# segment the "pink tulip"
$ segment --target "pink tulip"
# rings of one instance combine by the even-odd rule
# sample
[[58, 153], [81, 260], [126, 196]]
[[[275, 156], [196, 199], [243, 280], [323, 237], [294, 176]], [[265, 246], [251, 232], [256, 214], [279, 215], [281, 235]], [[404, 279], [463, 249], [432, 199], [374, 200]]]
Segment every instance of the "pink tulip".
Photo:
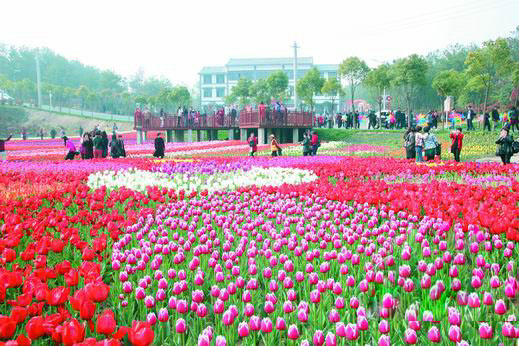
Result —
[[304, 310], [298, 310], [297, 316], [299, 321], [303, 323], [306, 323], [308, 320], [308, 313]]
[[[317, 346], [322, 346], [325, 342], [325, 338], [323, 333], [321, 330], [317, 330], [314, 332], [313, 341], [314, 345]], [[329, 333], [329, 334], [333, 334], [335, 336], [333, 333]]]
[[181, 334], [185, 333], [187, 329], [187, 325], [185, 320], [182, 318], [178, 318], [176, 322], [175, 327], [177, 333]]
[[369, 326], [369, 324], [366, 318], [367, 317], [361, 316], [360, 315], [357, 319], [357, 326], [359, 330], [363, 331], [368, 330]]
[[336, 330], [336, 334], [340, 337], [346, 337], [346, 327], [343, 322], [339, 322], [335, 324]]
[[507, 312], [507, 308], [505, 302], [501, 299], [500, 299], [496, 301], [495, 305], [495, 309], [494, 309], [496, 314], [501, 315], [505, 314]]
[[223, 336], [220, 335], [216, 337], [215, 346], [225, 346], [227, 345], [226, 340], [227, 339]]
[[417, 335], [414, 329], [406, 329], [404, 337], [404, 341], [408, 344], [416, 344], [417, 342]]
[[261, 331], [264, 333], [268, 333], [272, 332], [273, 328], [273, 325], [271, 319], [267, 317], [268, 318], [263, 318], [261, 322]]
[[340, 320], [340, 316], [337, 310], [333, 309], [330, 312], [328, 317], [330, 322], [333, 323], [339, 322]]
[[289, 326], [287, 335], [289, 339], [293, 340], [297, 340], [299, 338], [300, 334], [298, 329], [296, 325], [293, 324]]
[[342, 297], [337, 297], [335, 301], [335, 307], [340, 310], [341, 308], [342, 310], [345, 306], [344, 298]]
[[[328, 332], [326, 336], [325, 343], [326, 341], [326, 346], [336, 346], [337, 344], [337, 342], [336, 335], [331, 332]], [[314, 345], [316, 346], [320, 346], [324, 344], [322, 343], [316, 343], [315, 336], [314, 337]]]
[[223, 314], [222, 319], [223, 324], [227, 326], [232, 325], [234, 322], [234, 317], [231, 311], [230, 310], [226, 310]]
[[505, 322], [502, 327], [502, 335], [509, 338], [515, 338], [517, 334], [515, 333], [515, 329], [513, 325], [509, 322]]
[[261, 328], [261, 321], [259, 317], [257, 316], [252, 316], [249, 321], [249, 325], [251, 330], [256, 331], [260, 330]]
[[169, 313], [167, 309], [166, 308], [162, 308], [159, 310], [158, 317], [159, 321], [162, 322], [167, 322], [169, 319]]
[[360, 301], [355, 297], [351, 297], [350, 300], [350, 306], [351, 308], [356, 310], [359, 306], [360, 305]]
[[394, 302], [392, 295], [388, 293], [387, 293], [383, 296], [382, 301], [382, 303], [383, 307], [389, 309], [393, 308]]
[[390, 331], [390, 325], [388, 321], [384, 319], [382, 319], [379, 323], [379, 329], [380, 333], [384, 334], [388, 334]]
[[460, 342], [461, 340], [461, 332], [460, 328], [456, 325], [451, 325], [448, 331], [448, 333], [450, 341], [455, 342]]
[[491, 326], [487, 323], [481, 323], [479, 327], [479, 330], [480, 338], [485, 339], [489, 339], [493, 338], [493, 331]]
[[264, 311], [268, 314], [270, 314], [275, 311], [275, 307], [273, 303], [270, 301], [266, 301], [264, 305]]
[[439, 330], [436, 326], [432, 326], [429, 330], [427, 334], [429, 341], [430, 341], [434, 343], [440, 343], [441, 341], [441, 334]]
[[240, 322], [238, 326], [238, 335], [242, 338], [244, 338], [248, 336], [249, 334], [249, 327], [247, 323], [245, 322]]
[[286, 323], [284, 319], [280, 317], [277, 317], [276, 322], [276, 329], [281, 331], [282, 330], [286, 330]]
[[151, 324], [151, 325], [155, 325], [157, 321], [157, 317], [155, 313], [153, 312], [151, 312], [147, 314], [147, 322]]
[[468, 303], [469, 307], [475, 308], [479, 308], [481, 304], [480, 299], [477, 293], [474, 292], [470, 294], [468, 298]]
[[389, 346], [391, 345], [390, 341], [390, 337], [387, 335], [381, 335], [378, 341], [378, 346]]
[[248, 317], [254, 315], [254, 306], [252, 304], [248, 303], [247, 303], [244, 308], [244, 315]]
[[346, 338], [349, 340], [355, 340], [358, 338], [359, 334], [359, 332], [356, 324], [349, 323], [346, 327], [345, 331], [346, 333]]
[[198, 336], [198, 346], [210, 346], [210, 340], [208, 336], [204, 334], [202, 334]]

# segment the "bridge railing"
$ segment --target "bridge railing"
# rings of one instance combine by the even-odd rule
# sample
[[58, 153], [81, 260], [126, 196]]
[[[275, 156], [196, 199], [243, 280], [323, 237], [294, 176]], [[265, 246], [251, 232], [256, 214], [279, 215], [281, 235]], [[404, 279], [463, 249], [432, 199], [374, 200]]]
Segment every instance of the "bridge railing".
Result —
[[142, 115], [134, 117], [134, 127], [144, 130], [151, 129], [151, 130], [164, 129], [222, 129], [236, 127], [239, 125], [237, 119], [233, 119], [230, 115], [218, 116], [220, 115], [210, 115], [191, 118], [182, 116], [149, 116]]
[[263, 112], [257, 110], [253, 111], [244, 111], [240, 112], [240, 127], [277, 127], [275, 126], [284, 127], [312, 127], [313, 123], [313, 114], [309, 112], [275, 112], [267, 110]]

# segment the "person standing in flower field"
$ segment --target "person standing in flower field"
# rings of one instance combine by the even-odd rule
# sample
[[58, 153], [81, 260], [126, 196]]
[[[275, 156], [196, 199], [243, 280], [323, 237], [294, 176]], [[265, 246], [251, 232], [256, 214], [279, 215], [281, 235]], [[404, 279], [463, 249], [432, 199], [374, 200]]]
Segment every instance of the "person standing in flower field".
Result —
[[164, 140], [161, 136], [161, 135], [160, 131], [157, 135], [157, 136], [154, 141], [154, 145], [155, 151], [153, 155], [155, 157], [160, 158], [164, 158], [165, 152], [165, 145]]
[[510, 164], [510, 160], [513, 155], [513, 142], [514, 144], [513, 136], [509, 135], [510, 129], [510, 124], [506, 123], [501, 130], [498, 138], [495, 143], [497, 144], [496, 156], [500, 157], [504, 165]]
[[310, 140], [309, 134], [305, 132], [302, 144], [303, 148], [303, 156], [307, 156], [311, 155]]
[[67, 149], [66, 153], [65, 160], [74, 160], [76, 153], [76, 148], [73, 142], [66, 136], [64, 136], [63, 139], [65, 141], [65, 145]]
[[406, 159], [415, 159], [416, 157], [415, 144], [415, 129], [411, 127], [410, 126], [404, 135], [404, 139], [405, 143], [404, 146], [406, 150]]
[[2, 161], [6, 161], [7, 159], [7, 153], [5, 149], [5, 142], [9, 141], [12, 137], [12, 134], [11, 134], [4, 140], [0, 139], [0, 159], [1, 157]]
[[435, 159], [438, 143], [438, 142], [435, 135], [434, 134], [430, 132], [430, 127], [426, 127], [424, 130], [424, 144], [425, 156], [427, 161], [431, 161]]
[[270, 138], [271, 140], [271, 147], [272, 157], [281, 156], [281, 154], [282, 150], [277, 141], [274, 134], [271, 134]]
[[473, 121], [473, 120], [476, 115], [471, 105], [469, 105], [466, 113], [465, 113], [467, 121], [467, 131], [474, 130]]
[[103, 141], [100, 133], [97, 133], [93, 141], [94, 153], [94, 158], [102, 158], [103, 152]]
[[460, 162], [460, 155], [462, 148], [463, 140], [464, 136], [462, 132], [462, 128], [458, 127], [455, 131], [451, 132], [450, 137], [452, 140], [451, 148], [451, 152], [454, 156], [454, 158], [456, 162]]
[[424, 136], [422, 133], [422, 127], [417, 125], [415, 135], [415, 144], [416, 158], [416, 162], [423, 162], [423, 154], [424, 140]]
[[258, 145], [257, 139], [254, 134], [255, 133], [251, 133], [250, 138], [249, 136], [248, 142], [250, 147], [250, 151], [249, 152], [251, 157], [255, 156], [254, 155], [257, 151], [257, 143]]
[[318, 148], [320, 147], [320, 141], [318, 135], [316, 131], [313, 131], [311, 139], [311, 143], [312, 147], [311, 156], [316, 156]]

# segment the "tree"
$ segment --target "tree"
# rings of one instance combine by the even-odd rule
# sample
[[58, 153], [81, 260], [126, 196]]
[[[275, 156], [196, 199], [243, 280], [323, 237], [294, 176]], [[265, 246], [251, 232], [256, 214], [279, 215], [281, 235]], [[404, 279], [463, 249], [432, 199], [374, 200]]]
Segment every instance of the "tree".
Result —
[[78, 96], [81, 100], [81, 110], [85, 109], [84, 108], [86, 99], [90, 93], [90, 92], [89, 88], [83, 85], [76, 90], [76, 96]]
[[276, 71], [269, 76], [266, 80], [271, 98], [282, 101], [286, 98], [286, 93], [288, 86], [288, 76], [282, 71]]
[[334, 112], [335, 98], [343, 93], [342, 87], [340, 83], [337, 78], [329, 77], [324, 83], [321, 89], [321, 93], [325, 95], [330, 97], [331, 101], [331, 110], [332, 114]]
[[484, 86], [483, 114], [486, 112], [489, 96], [493, 86], [496, 84], [498, 78], [504, 76], [510, 72], [510, 51], [507, 40], [500, 38], [494, 41], [488, 41], [483, 44], [483, 46], [475, 51], [469, 53], [465, 62], [467, 75], [472, 78], [477, 77]]
[[451, 96], [456, 100], [460, 94], [463, 89], [465, 83], [463, 74], [455, 70], [452, 69], [447, 71], [442, 71], [434, 77], [432, 84], [433, 88], [437, 91], [438, 95], [444, 98]]
[[355, 92], [359, 84], [363, 82], [366, 76], [369, 71], [369, 68], [365, 62], [357, 57], [350, 57], [342, 61], [339, 67], [339, 75], [346, 80], [350, 87], [352, 107], [352, 110], [355, 111], [354, 104]]
[[[385, 89], [390, 87], [392, 78], [391, 73], [391, 66], [388, 64], [383, 64], [368, 72], [364, 81], [367, 87], [375, 90], [377, 94], [377, 99], [379, 107], [379, 112], [381, 115], [382, 109], [382, 96], [381, 96]], [[379, 115], [379, 127], [382, 127], [381, 121], [382, 117]]]
[[187, 107], [191, 106], [191, 96], [189, 91], [187, 87], [183, 86], [175, 86], [172, 90], [170, 94], [171, 103], [173, 104], [176, 109], [179, 106], [183, 106]]
[[298, 94], [301, 98], [305, 104], [309, 106], [311, 111], [313, 112], [314, 106], [314, 102], [313, 98], [315, 94], [320, 93], [322, 89], [325, 82], [317, 68], [314, 67], [307, 72], [301, 79], [297, 81], [296, 89]]
[[267, 104], [270, 100], [270, 92], [268, 84], [266, 80], [264, 79], [259, 79], [254, 83], [252, 84], [250, 90], [250, 94], [254, 101], [258, 104], [262, 102]]
[[393, 84], [398, 87], [400, 87], [407, 104], [408, 124], [410, 127], [411, 123], [411, 107], [412, 101], [416, 94], [419, 87], [424, 85], [426, 81], [426, 74], [428, 67], [427, 61], [420, 56], [413, 54], [406, 58], [398, 59], [395, 63], [392, 69]]
[[515, 62], [511, 70], [511, 78], [512, 84], [514, 88], [513, 92], [514, 98], [513, 102], [515, 106], [518, 106], [519, 96], [519, 62]]
[[230, 103], [235, 103], [237, 99], [241, 107], [242, 107], [249, 103], [250, 97], [252, 96], [251, 93], [252, 85], [253, 85], [252, 81], [243, 77], [239, 79], [238, 84], [232, 88], [230, 96], [235, 100]]

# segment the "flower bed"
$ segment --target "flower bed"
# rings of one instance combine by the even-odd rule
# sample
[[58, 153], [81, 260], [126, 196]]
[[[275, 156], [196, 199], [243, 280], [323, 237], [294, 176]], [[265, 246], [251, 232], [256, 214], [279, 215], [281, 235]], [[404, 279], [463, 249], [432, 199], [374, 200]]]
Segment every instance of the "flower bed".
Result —
[[[325, 156], [299, 157], [217, 157], [182, 160], [137, 158], [64, 162], [9, 162], [0, 164], [0, 326], [0, 341], [14, 340], [21, 345], [73, 344], [194, 345], [324, 344], [331, 345], [346, 343], [382, 345], [471, 343], [512, 344], [519, 335], [518, 280], [517, 264], [519, 233], [519, 182], [519, 167], [488, 164], [442, 162], [419, 165], [409, 161], [385, 157], [350, 157]], [[350, 149], [354, 152], [379, 149], [359, 145]], [[179, 150], [185, 152], [200, 150], [192, 147]]]

